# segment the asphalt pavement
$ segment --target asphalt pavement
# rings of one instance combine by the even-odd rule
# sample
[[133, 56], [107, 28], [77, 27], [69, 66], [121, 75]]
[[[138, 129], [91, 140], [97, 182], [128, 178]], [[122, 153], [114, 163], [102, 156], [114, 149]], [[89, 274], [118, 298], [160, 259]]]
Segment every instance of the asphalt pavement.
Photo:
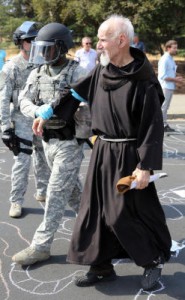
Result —
[[[80, 300], [84, 299], [89, 300], [109, 300], [150, 300], [154, 298], [157, 300], [185, 299], [185, 177], [184, 173], [185, 167], [185, 122], [182, 116], [185, 114], [185, 95], [175, 95], [172, 100], [172, 104], [169, 111], [169, 124], [178, 131], [170, 135], [165, 135], [164, 141], [163, 160], [163, 172], [167, 173], [168, 177], [156, 181], [156, 185], [160, 200], [163, 206], [173, 242], [172, 253], [170, 261], [165, 265], [162, 278], [157, 286], [153, 291], [147, 292], [141, 289], [140, 282], [143, 269], [135, 265], [132, 261], [126, 260], [114, 261], [117, 280], [113, 282], [98, 284], [92, 287], [86, 288], [80, 288], [75, 286], [73, 282], [73, 277], [88, 270], [88, 266], [83, 266], [73, 265], [66, 263], [66, 256], [75, 220], [75, 214], [67, 207], [65, 215], [55, 236], [51, 251], [52, 256], [48, 261], [30, 266], [22, 267], [11, 262], [11, 258], [13, 254], [23, 249], [29, 245], [32, 239], [35, 230], [42, 220], [44, 209], [44, 204], [36, 201], [33, 196], [35, 192], [33, 172], [31, 168], [30, 173], [29, 184], [25, 199], [22, 218], [15, 219], [8, 217], [9, 205], [8, 201], [11, 179], [11, 168], [13, 161], [12, 153], [8, 151], [0, 140], [0, 300], [69, 300]], [[84, 181], [91, 153], [90, 149], [86, 148], [80, 174], [82, 181]]]
[[168, 112], [168, 119], [172, 120], [175, 119], [185, 119], [185, 94], [174, 94], [172, 98], [172, 99]]

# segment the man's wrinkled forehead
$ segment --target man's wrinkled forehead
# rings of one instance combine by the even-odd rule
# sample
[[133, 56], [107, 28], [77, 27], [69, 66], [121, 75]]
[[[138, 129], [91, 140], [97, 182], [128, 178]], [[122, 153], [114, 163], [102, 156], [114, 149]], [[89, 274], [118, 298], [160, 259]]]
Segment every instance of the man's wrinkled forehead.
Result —
[[100, 26], [98, 30], [98, 38], [101, 34], [101, 36], [106, 36], [104, 37], [110, 38], [114, 36], [115, 34], [115, 32], [113, 24], [112, 25], [111, 27], [111, 23], [108, 21], [104, 21], [106, 22], [103, 22]]
[[112, 31], [106, 30], [98, 30], [97, 38], [98, 37], [100, 39], [109, 39], [109, 40], [113, 38], [114, 38], [114, 33]]

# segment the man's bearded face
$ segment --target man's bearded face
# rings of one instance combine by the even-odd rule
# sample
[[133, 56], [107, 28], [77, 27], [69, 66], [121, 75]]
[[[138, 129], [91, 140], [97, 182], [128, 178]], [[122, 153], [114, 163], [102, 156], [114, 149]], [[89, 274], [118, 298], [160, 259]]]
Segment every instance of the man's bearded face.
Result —
[[110, 58], [107, 51], [105, 51], [101, 53], [100, 58], [100, 64], [103, 66], [107, 66], [110, 62]]

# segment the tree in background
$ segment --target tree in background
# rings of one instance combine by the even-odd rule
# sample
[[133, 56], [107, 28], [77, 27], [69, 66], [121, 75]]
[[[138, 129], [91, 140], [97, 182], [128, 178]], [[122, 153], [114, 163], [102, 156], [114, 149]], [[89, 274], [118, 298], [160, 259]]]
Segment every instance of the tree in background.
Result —
[[25, 0], [12, 0], [14, 1], [8, 0], [0, 0], [0, 33], [2, 37], [7, 37], [5, 38], [11, 40], [13, 32], [14, 32], [16, 28], [26, 20], [29, 20], [34, 18], [34, 12], [32, 6], [28, 3], [31, 1]]
[[57, 22], [62, 23], [61, 13], [64, 8], [65, 8], [67, 1], [63, 0], [33, 0], [29, 2], [31, 2], [35, 13], [35, 18], [39, 21], [44, 24], [51, 22]]
[[115, 13], [124, 15], [131, 19], [135, 27], [136, 32], [140, 34], [141, 39], [145, 42], [147, 48], [147, 52], [153, 53], [158, 52], [163, 53], [162, 44], [170, 39], [176, 39], [180, 37], [185, 37], [185, 0], [130, 0], [128, 1], [106, 0], [40, 0], [0, 0], [0, 18], [1, 22], [0, 33], [2, 36], [11, 37], [14, 30], [25, 20], [32, 20], [41, 22], [44, 25], [49, 22], [59, 22], [63, 23], [73, 30], [75, 39], [78, 43], [84, 35], [90, 35], [95, 42], [96, 40], [97, 30], [101, 22], [109, 15]]
[[171, 39], [176, 39], [181, 36], [185, 36], [185, 0], [154, 0], [152, 1], [148, 0], [140, 1], [142, 0], [132, 1], [128, 1], [127, 4], [131, 9], [130, 13], [134, 16], [132, 20], [135, 26], [136, 31], [141, 35], [142, 39], [144, 39], [147, 46], [147, 50], [150, 52], [155, 52], [156, 50], [163, 54], [162, 44]]

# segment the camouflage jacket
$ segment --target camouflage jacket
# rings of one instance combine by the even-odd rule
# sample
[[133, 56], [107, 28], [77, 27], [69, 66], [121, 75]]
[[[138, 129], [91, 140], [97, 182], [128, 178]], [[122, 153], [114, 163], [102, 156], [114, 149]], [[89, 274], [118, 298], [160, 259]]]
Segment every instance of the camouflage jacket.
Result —
[[[66, 65], [62, 68], [58, 74], [53, 76], [49, 72], [49, 68], [46, 64], [40, 68], [34, 69], [30, 74], [27, 80], [26, 86], [19, 96], [19, 101], [20, 107], [22, 112], [25, 116], [35, 118], [36, 111], [40, 105], [45, 104], [50, 104], [55, 101], [59, 96], [59, 91], [67, 85], [75, 82], [86, 75], [87, 71], [81, 67], [79, 65], [77, 62], [69, 60]], [[77, 117], [74, 117], [76, 124], [76, 136], [80, 138], [85, 138], [90, 135], [90, 114], [89, 109], [87, 105], [83, 105], [78, 108]]]
[[[1, 72], [0, 73], [0, 110], [2, 126], [2, 131], [9, 129], [11, 126], [12, 117], [11, 116], [12, 114], [16, 115], [16, 111], [20, 113], [18, 106], [18, 96], [20, 92], [23, 88], [30, 73], [32, 69], [28, 64], [28, 61], [24, 59], [22, 55], [18, 54], [9, 61], [5, 63]], [[11, 114], [10, 105], [12, 109], [12, 113]]]

